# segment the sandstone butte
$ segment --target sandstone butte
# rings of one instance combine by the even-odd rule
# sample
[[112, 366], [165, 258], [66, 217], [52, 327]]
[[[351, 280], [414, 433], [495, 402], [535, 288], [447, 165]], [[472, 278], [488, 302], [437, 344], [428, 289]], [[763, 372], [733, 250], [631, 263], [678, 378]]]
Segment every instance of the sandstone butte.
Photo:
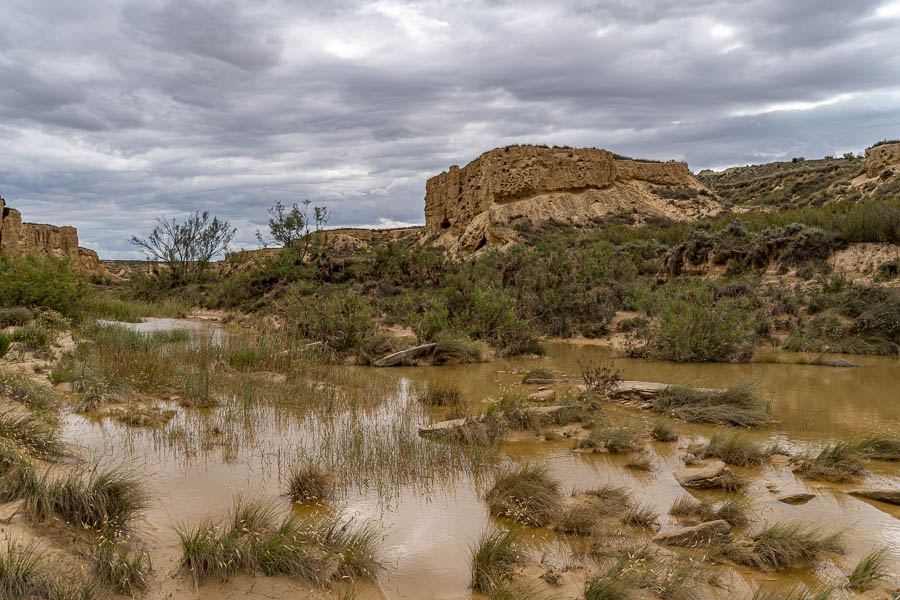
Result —
[[42, 254], [67, 259], [80, 270], [86, 273], [106, 276], [110, 274], [106, 267], [101, 263], [96, 252], [79, 246], [77, 232], [75, 227], [28, 223], [23, 222], [20, 211], [5, 206], [5, 201], [0, 197], [0, 253], [6, 256], [22, 256], [32, 253]]

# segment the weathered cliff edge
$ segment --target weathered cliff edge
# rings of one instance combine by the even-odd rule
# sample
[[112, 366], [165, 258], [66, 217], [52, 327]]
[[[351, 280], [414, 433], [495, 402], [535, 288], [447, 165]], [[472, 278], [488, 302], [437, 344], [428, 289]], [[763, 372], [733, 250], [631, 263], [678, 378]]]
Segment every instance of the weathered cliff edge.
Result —
[[648, 162], [621, 158], [606, 150], [513, 146], [488, 151], [462, 168], [455, 165], [448, 171], [429, 179], [426, 184], [425, 208], [426, 228], [437, 235], [438, 242], [460, 253], [470, 253], [486, 246], [501, 246], [521, 239], [519, 233], [522, 229], [550, 221], [582, 226], [600, 223], [620, 214], [631, 215], [635, 224], [654, 218], [692, 220], [722, 212], [724, 206], [694, 176], [683, 162]]
[[866, 176], [869, 178], [879, 177], [882, 173], [892, 167], [896, 168], [900, 167], [900, 142], [889, 142], [887, 143], [882, 143], [866, 149]]
[[5, 206], [5, 201], [0, 197], [0, 253], [7, 256], [23, 256], [30, 253], [43, 254], [67, 259], [80, 270], [86, 273], [109, 277], [110, 272], [100, 261], [95, 251], [78, 246], [77, 230], [73, 227], [28, 223], [23, 222], [19, 211]]

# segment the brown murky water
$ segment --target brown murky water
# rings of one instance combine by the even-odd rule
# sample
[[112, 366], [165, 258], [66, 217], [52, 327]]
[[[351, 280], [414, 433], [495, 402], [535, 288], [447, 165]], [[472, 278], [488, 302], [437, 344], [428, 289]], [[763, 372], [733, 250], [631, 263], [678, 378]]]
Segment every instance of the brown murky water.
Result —
[[[336, 422], [302, 414], [289, 418], [272, 416], [273, 411], [256, 408], [241, 446], [191, 444], [192, 424], [221, 418], [214, 412], [190, 411], [179, 415], [187, 437], [176, 444], [151, 431], [128, 429], [107, 420], [93, 420], [70, 414], [64, 436], [89, 454], [126, 459], [144, 469], [157, 501], [147, 517], [155, 569], [167, 583], [150, 597], [193, 592], [192, 585], [171, 583], [178, 556], [173, 525], [195, 523], [200, 517], [225, 512], [234, 493], [269, 498], [279, 495], [283, 468], [300, 449], [333, 442], [327, 432]], [[629, 359], [615, 359], [623, 378], [724, 388], [743, 380], [754, 380], [771, 404], [778, 424], [752, 435], [777, 439], [788, 445], [815, 445], [834, 438], [900, 429], [900, 359], [852, 356], [863, 368], [845, 369], [789, 364], [677, 364]], [[469, 597], [469, 545], [490, 520], [479, 485], [461, 474], [450, 481], [435, 481], [427, 485], [403, 485], [387, 496], [372, 487], [353, 485], [334, 511], [380, 523], [389, 572], [381, 576], [376, 590], [362, 597], [451, 599]], [[783, 464], [745, 469], [754, 482], [744, 493], [757, 509], [756, 525], [777, 520], [797, 520], [846, 531], [848, 551], [837, 566], [827, 562], [815, 572], [787, 572], [774, 577], [747, 570], [741, 572], [748, 580], [826, 582], [846, 571], [874, 546], [887, 545], [900, 549], [900, 507], [849, 497], [840, 485], [802, 481]], [[549, 356], [538, 360], [506, 359], [484, 364], [371, 370], [371, 376], [396, 376], [396, 385], [388, 386], [384, 404], [371, 418], [390, 422], [394, 412], [405, 414], [404, 427], [413, 428], [443, 415], [430, 414], [410, 398], [410, 387], [449, 382], [459, 386], [472, 404], [499, 397], [504, 389], [520, 386], [521, 371], [535, 362], [577, 377], [579, 359], [607, 356], [604, 347], [551, 344]], [[608, 480], [626, 484], [639, 502], [657, 508], [663, 530], [677, 526], [667, 513], [673, 501], [684, 492], [670, 474], [683, 466], [675, 444], [651, 443], [654, 471], [647, 473], [624, 469], [625, 456], [572, 453], [570, 439], [550, 442], [536, 439], [504, 444], [503, 453], [513, 460], [538, 460], [548, 463], [565, 490], [591, 487]], [[563, 565], [568, 561], [565, 542], [547, 531], [523, 530], [550, 559]], [[900, 464], [873, 462], [865, 487], [900, 487]], [[810, 491], [817, 497], [801, 506], [778, 503], [766, 484], [774, 484], [779, 493]], [[709, 435], [713, 427], [677, 423], [681, 447], [692, 437]], [[291, 597], [290, 586], [265, 589], [269, 597]], [[613, 415], [648, 416], [613, 405], [607, 409]], [[700, 492], [697, 498], [716, 499], [716, 492]], [[192, 326], [214, 333], [216, 328], [206, 323]], [[368, 369], [347, 366], [348, 372], [369, 373]], [[173, 324], [159, 323], [143, 327], [166, 329]]]

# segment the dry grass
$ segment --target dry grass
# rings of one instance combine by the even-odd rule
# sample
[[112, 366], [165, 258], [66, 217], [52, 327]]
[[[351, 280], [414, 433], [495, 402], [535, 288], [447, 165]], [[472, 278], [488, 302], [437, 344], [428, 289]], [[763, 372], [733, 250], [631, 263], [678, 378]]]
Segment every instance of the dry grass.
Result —
[[669, 511], [671, 515], [697, 522], [703, 522], [715, 520], [724, 520], [734, 526], [743, 526], [749, 523], [752, 511], [749, 503], [741, 498], [732, 498], [716, 504], [696, 500], [685, 493], [675, 501]]
[[482, 592], [488, 592], [501, 585], [510, 577], [516, 564], [523, 560], [524, 554], [514, 535], [510, 532], [491, 527], [482, 532], [471, 548], [471, 587]]
[[51, 562], [44, 557], [37, 546], [33, 544], [21, 544], [9, 538], [5, 551], [0, 554], [0, 598], [15, 600], [94, 600], [99, 594], [93, 582], [81, 581], [74, 577], [62, 576], [59, 571], [59, 565]]
[[762, 465], [771, 455], [772, 449], [764, 447], [750, 437], [747, 433], [740, 431], [725, 431], [717, 430], [710, 438], [709, 442], [704, 446], [690, 450], [699, 458], [717, 458], [728, 464], [739, 466]]
[[650, 431], [651, 435], [655, 440], [663, 442], [673, 442], [678, 441], [679, 437], [669, 421], [664, 418], [660, 418], [655, 420]]
[[548, 466], [525, 463], [514, 467], [506, 469], [496, 477], [493, 485], [486, 495], [487, 503], [492, 514], [509, 518], [525, 524], [543, 526], [552, 523], [559, 513], [561, 498], [559, 488], [559, 482], [552, 478]]
[[336, 489], [336, 479], [333, 473], [314, 464], [303, 463], [294, 467], [289, 476], [287, 488], [287, 495], [295, 502], [305, 503], [309, 502], [318, 503], [330, 500], [334, 497]]
[[726, 544], [722, 551], [726, 557], [738, 563], [762, 570], [772, 571], [813, 565], [827, 552], [843, 552], [842, 533], [823, 533], [819, 527], [792, 522], [769, 525], [746, 542], [737, 541]]
[[860, 479], [867, 473], [859, 452], [850, 442], [837, 442], [826, 446], [817, 453], [805, 453], [793, 458], [792, 462], [797, 465], [796, 471], [807, 479], [837, 482], [852, 482]]
[[423, 403], [432, 406], [458, 406], [462, 405], [464, 400], [462, 392], [458, 386], [451, 384], [447, 385], [437, 385], [429, 386], [425, 393], [420, 396]]
[[687, 422], [701, 422], [746, 427], [759, 427], [772, 422], [771, 410], [768, 404], [763, 401], [752, 383], [741, 383], [721, 392], [700, 390], [687, 386], [669, 386], [653, 403], [654, 410]]
[[888, 546], [875, 549], [861, 559], [856, 565], [853, 570], [848, 576], [848, 585], [853, 589], [859, 591], [864, 591], [874, 587], [874, 581], [888, 576], [892, 573], [887, 569], [887, 564], [891, 557], [891, 550]]
[[644, 431], [637, 426], [624, 424], [599, 424], [594, 426], [586, 439], [580, 440], [577, 445], [578, 448], [597, 450], [603, 448], [613, 453], [626, 452], [633, 452], [643, 449], [643, 443]]

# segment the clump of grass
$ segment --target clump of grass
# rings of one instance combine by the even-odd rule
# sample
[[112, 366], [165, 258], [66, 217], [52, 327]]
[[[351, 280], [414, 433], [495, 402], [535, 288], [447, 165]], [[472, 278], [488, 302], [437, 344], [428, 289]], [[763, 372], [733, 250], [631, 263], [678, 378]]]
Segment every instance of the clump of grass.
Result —
[[780, 570], [811, 565], [818, 561], [825, 552], [843, 552], [842, 533], [823, 533], [818, 527], [792, 522], [775, 524], [767, 527], [752, 537], [749, 544], [733, 542], [725, 546], [724, 555], [736, 562], [762, 570]]
[[780, 587], [763, 589], [764, 588], [757, 589], [751, 600], [828, 600], [834, 595], [834, 588], [830, 587], [825, 587], [814, 593], [801, 585], [790, 588], [784, 588]]
[[524, 584], [505, 581], [491, 588], [489, 596], [489, 600], [544, 600], [545, 597], [533, 588]]
[[473, 341], [466, 336], [446, 334], [441, 334], [435, 340], [435, 346], [432, 353], [432, 362], [435, 364], [454, 364], [476, 362], [481, 361], [484, 354], [484, 347], [482, 343]]
[[763, 401], [752, 383], [740, 383], [724, 391], [701, 390], [687, 386], [669, 386], [653, 402], [654, 410], [687, 422], [701, 422], [746, 427], [757, 427], [770, 423], [772, 419], [769, 405]]
[[53, 334], [48, 330], [33, 324], [18, 328], [11, 333], [11, 341], [23, 343], [26, 350], [32, 351], [49, 349], [51, 345], [55, 340]]
[[700, 522], [716, 520], [724, 520], [734, 526], [742, 526], [749, 523], [751, 508], [747, 502], [740, 498], [730, 498], [718, 504], [695, 500], [690, 496], [686, 494], [677, 498], [668, 512], [673, 516], [685, 518]]
[[491, 527], [482, 532], [471, 548], [471, 588], [488, 593], [509, 578], [515, 565], [524, 559], [524, 554], [514, 535], [510, 532]]
[[[164, 410], [156, 406], [152, 406], [129, 404], [124, 410], [120, 409], [110, 410], [109, 415], [113, 417], [124, 425], [135, 427], [145, 427], [154, 428], [163, 426], [171, 420], [177, 412], [173, 410]], [[80, 403], [77, 408], [82, 410], [90, 406], [85, 400], [89, 401], [95, 397], [91, 395]]]
[[655, 524], [658, 516], [656, 511], [652, 506], [646, 505], [639, 505], [629, 508], [622, 518], [622, 522], [627, 525], [649, 528]]
[[551, 369], [537, 365], [533, 365], [528, 368], [523, 376], [522, 382], [526, 384], [531, 383], [542, 383], [555, 380], [556, 374]]
[[144, 486], [142, 474], [123, 466], [106, 467], [96, 464], [85, 473], [79, 469], [73, 470], [61, 477], [55, 477], [54, 471], [45, 471], [24, 494], [26, 511], [33, 519], [40, 521], [52, 516], [56, 516], [70, 523], [96, 529], [112, 527], [122, 531], [149, 506], [149, 495]]
[[852, 447], [858, 452], [866, 457], [878, 460], [895, 461], [900, 461], [900, 436], [884, 434], [874, 434], [852, 442]]
[[592, 533], [600, 519], [620, 514], [632, 506], [632, 500], [627, 490], [623, 487], [612, 484], [606, 484], [583, 493], [573, 492], [573, 499], [582, 494], [585, 498], [581, 500], [577, 499], [565, 509], [561, 513], [556, 522], [556, 529], [561, 532], [585, 535]]
[[817, 454], [805, 453], [792, 459], [797, 466], [796, 471], [807, 479], [837, 482], [848, 482], [857, 481], [866, 474], [865, 466], [856, 448], [848, 442], [838, 442], [824, 446]]
[[551, 477], [547, 466], [525, 463], [506, 470], [498, 475], [486, 496], [487, 503], [492, 514], [507, 517], [522, 523], [538, 526], [543, 526], [552, 522], [559, 512], [560, 501], [559, 482]]
[[12, 337], [4, 333], [0, 333], [0, 357], [4, 356], [9, 352], [11, 345], [13, 341]]
[[592, 428], [587, 438], [579, 441], [577, 447], [582, 448], [596, 449], [605, 448], [610, 452], [616, 453], [621, 452], [633, 452], [643, 449], [642, 439], [644, 432], [637, 427], [630, 425], [598, 424]]
[[848, 585], [853, 589], [859, 591], [865, 591], [872, 587], [875, 580], [883, 578], [891, 574], [886, 568], [886, 564], [891, 556], [891, 550], [887, 547], [883, 547], [875, 549], [862, 558], [856, 565], [848, 577]]
[[677, 433], [673, 428], [670, 422], [664, 418], [655, 419], [650, 432], [652, 437], [658, 441], [665, 442], [669, 442], [678, 441], [679, 437]]
[[0, 554], [0, 598], [19, 599], [74, 600], [90, 600], [96, 597], [95, 587], [91, 582], [83, 581], [70, 577], [63, 578], [58, 575], [58, 566], [44, 558], [35, 543], [21, 544], [10, 538], [7, 542], [6, 551]]
[[439, 385], [429, 386], [425, 393], [421, 395], [422, 402], [428, 405], [435, 406], [460, 406], [463, 402], [463, 395], [459, 387], [450, 383], [449, 385]]
[[56, 427], [30, 413], [26, 414], [10, 409], [0, 409], [0, 437], [13, 441], [23, 446], [36, 456], [46, 458], [63, 456], [66, 452], [65, 445], [58, 437]]
[[653, 471], [653, 463], [648, 453], [644, 452], [638, 452], [630, 455], [629, 461], [625, 464], [626, 468], [642, 471]]
[[224, 582], [237, 572], [293, 576], [321, 584], [327, 583], [331, 577], [374, 578], [383, 567], [377, 545], [377, 532], [366, 527], [356, 527], [351, 523], [333, 519], [301, 519], [292, 513], [278, 520], [273, 505], [258, 501], [246, 502], [237, 497], [228, 516], [220, 521], [206, 519], [193, 529], [179, 527], [176, 531], [182, 546], [182, 567], [189, 571], [198, 582], [214, 577]]
[[738, 466], [761, 465], [772, 455], [770, 449], [763, 447], [752, 439], [747, 433], [739, 431], [730, 432], [722, 431], [715, 431], [711, 437], [708, 444], [698, 449], [693, 453], [700, 458], [717, 458], [729, 464]]
[[101, 531], [93, 545], [88, 557], [94, 574], [97, 579], [118, 592], [123, 594], [132, 595], [146, 588], [148, 575], [151, 568], [149, 553], [143, 548], [137, 547], [128, 538], [117, 532]]
[[288, 480], [287, 493], [291, 500], [302, 503], [312, 502], [317, 503], [331, 500], [334, 496], [336, 488], [336, 479], [333, 473], [314, 464], [303, 464], [293, 467]]

